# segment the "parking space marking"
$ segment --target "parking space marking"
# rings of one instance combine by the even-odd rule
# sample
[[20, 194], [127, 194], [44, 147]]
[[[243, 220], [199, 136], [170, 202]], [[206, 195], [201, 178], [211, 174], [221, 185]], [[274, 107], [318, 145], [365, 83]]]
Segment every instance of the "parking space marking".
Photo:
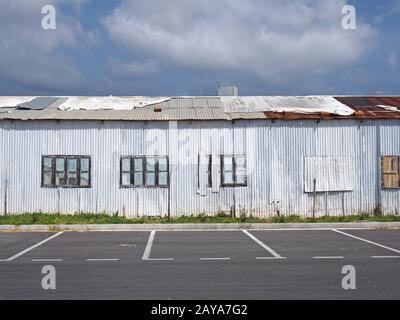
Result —
[[156, 231], [154, 230], [150, 232], [149, 238], [143, 255], [142, 260], [149, 260], [150, 255]]
[[31, 251], [36, 248], [53, 239], [57, 237], [62, 234], [63, 234], [63, 231], [61, 231], [47, 238], [32, 246], [22, 251], [7, 259], [5, 261], [9, 262], [14, 260], [18, 258], [28, 252]]
[[64, 260], [62, 259], [33, 259], [30, 261], [35, 262], [60, 262]]
[[231, 258], [229, 257], [224, 257], [220, 258], [201, 258], [199, 259], [205, 261], [214, 260], [231, 260]]
[[286, 259], [286, 257], [256, 257], [257, 260], [278, 260], [276, 259], [281, 260]]
[[370, 258], [379, 259], [393, 259], [400, 258], [400, 256], [373, 256]]
[[86, 261], [90, 262], [105, 261], [119, 261], [119, 258], [103, 259], [100, 258], [96, 259], [86, 259]]
[[333, 231], [341, 234], [367, 243], [383, 248], [391, 251], [400, 254], [400, 250], [395, 249], [378, 243], [372, 241], [359, 237], [353, 235], [336, 229], [330, 229]]
[[156, 231], [154, 230], [152, 230], [149, 236], [149, 238], [143, 255], [142, 260], [149, 261], [172, 261], [175, 259], [173, 258], [150, 258], [150, 256], [154, 240]]
[[266, 250], [276, 258], [282, 259], [283, 257], [281, 256], [272, 249], [269, 247], [246, 230], [242, 230], [243, 232], [258, 244]]
[[313, 259], [342, 259], [345, 257], [341, 256], [314, 256]]

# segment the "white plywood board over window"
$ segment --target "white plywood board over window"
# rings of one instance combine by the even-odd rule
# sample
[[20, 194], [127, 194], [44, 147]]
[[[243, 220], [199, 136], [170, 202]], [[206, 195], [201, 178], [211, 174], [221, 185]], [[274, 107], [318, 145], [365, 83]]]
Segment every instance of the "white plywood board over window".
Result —
[[314, 192], [314, 178], [316, 183], [315, 191], [318, 192], [341, 191], [350, 191], [354, 190], [354, 182], [355, 178], [353, 157], [347, 156], [343, 156], [335, 157], [328, 156], [324, 157], [304, 157], [304, 166], [305, 192]]

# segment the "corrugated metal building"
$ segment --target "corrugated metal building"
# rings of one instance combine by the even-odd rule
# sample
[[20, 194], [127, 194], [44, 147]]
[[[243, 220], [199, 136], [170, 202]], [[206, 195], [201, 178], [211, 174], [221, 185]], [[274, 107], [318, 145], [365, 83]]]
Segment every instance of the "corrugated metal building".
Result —
[[60, 212], [64, 213], [95, 212], [117, 213], [125, 216], [215, 214], [221, 212], [259, 216], [294, 214], [305, 216], [318, 215], [348, 215], [364, 212], [369, 213], [400, 214], [400, 97], [320, 97], [176, 97], [168, 98], [124, 97], [0, 97], [0, 214], [32, 212]]

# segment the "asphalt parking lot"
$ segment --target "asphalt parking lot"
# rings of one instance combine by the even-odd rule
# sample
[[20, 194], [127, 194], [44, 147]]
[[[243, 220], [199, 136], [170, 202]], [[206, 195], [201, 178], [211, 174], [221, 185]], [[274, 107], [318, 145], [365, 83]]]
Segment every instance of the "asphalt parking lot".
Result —
[[[400, 299], [400, 230], [333, 230], [184, 231], [91, 232], [83, 233], [0, 233], [0, 299], [240, 299]], [[54, 266], [56, 273], [56, 290], [46, 290], [42, 289], [42, 268], [46, 265]], [[356, 273], [356, 290], [346, 290], [342, 289], [342, 268], [347, 265], [354, 266]]]

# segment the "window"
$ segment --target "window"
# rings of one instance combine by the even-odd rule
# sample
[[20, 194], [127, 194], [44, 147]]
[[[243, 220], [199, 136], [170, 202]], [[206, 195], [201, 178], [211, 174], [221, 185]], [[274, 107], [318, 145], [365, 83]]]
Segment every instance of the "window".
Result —
[[400, 188], [400, 157], [398, 156], [383, 156], [381, 159], [382, 182], [382, 188], [387, 189], [393, 189]]
[[42, 187], [55, 188], [90, 188], [90, 171], [91, 167], [90, 162], [90, 157], [86, 156], [42, 156]]
[[[211, 188], [212, 186], [212, 156], [210, 155], [205, 156], [206, 159], [207, 169], [206, 173], [207, 177], [207, 188]], [[198, 168], [197, 172], [198, 188], [200, 188], [200, 164], [201, 166], [200, 159], [200, 155], [198, 155]]]
[[246, 160], [246, 156], [221, 156], [221, 172], [222, 186], [247, 186], [247, 175]]
[[168, 161], [168, 157], [133, 157], [127, 156], [121, 158], [121, 169], [120, 184], [122, 188], [141, 187], [168, 187], [169, 178]]

